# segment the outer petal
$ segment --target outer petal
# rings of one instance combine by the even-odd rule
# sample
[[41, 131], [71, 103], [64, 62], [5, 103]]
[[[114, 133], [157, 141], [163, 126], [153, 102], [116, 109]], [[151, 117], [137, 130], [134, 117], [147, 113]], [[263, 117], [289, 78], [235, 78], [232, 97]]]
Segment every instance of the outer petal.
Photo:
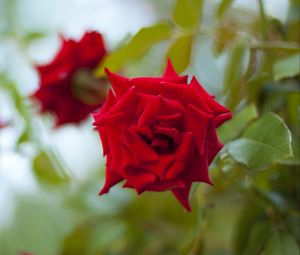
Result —
[[175, 70], [170, 59], [168, 59], [167, 64], [165, 71], [163, 75], [163, 77], [178, 77], [178, 75]]
[[155, 182], [157, 178], [154, 174], [150, 172], [145, 169], [132, 167], [128, 167], [124, 169], [125, 176], [127, 181], [137, 190], [138, 194], [140, 194], [145, 191], [145, 190], [147, 186], [148, 185]]
[[199, 150], [202, 155], [204, 152], [205, 147], [204, 146], [206, 142], [207, 136], [207, 130], [213, 121], [213, 115], [202, 111], [192, 105], [190, 103], [186, 109], [185, 120], [185, 130], [191, 132], [193, 132], [196, 137], [196, 143]]
[[107, 169], [106, 172], [105, 182], [104, 185], [99, 193], [99, 195], [102, 195], [109, 192], [109, 189], [116, 184], [123, 180], [124, 179], [115, 172], [111, 170]]
[[117, 97], [119, 97], [123, 95], [129, 90], [130, 86], [129, 79], [111, 72], [106, 68], [105, 67], [105, 71], [109, 79], [112, 86], [114, 92]]
[[188, 76], [179, 76], [177, 77], [144, 77], [132, 78], [130, 79], [130, 83], [132, 86], [136, 86], [138, 92], [155, 95], [159, 95], [161, 90], [160, 82], [171, 82], [175, 84], [186, 84]]
[[187, 185], [183, 188], [178, 188], [172, 189], [172, 192], [174, 195], [178, 200], [185, 208], [187, 211], [191, 211], [191, 208], [189, 202], [189, 194], [191, 186], [190, 182], [189, 184], [185, 184]]
[[208, 164], [210, 164], [219, 151], [222, 149], [223, 145], [219, 140], [216, 131], [215, 126], [212, 124], [211, 124], [208, 130], [207, 137], [207, 142], [208, 160]]
[[106, 51], [103, 39], [101, 34], [95, 31], [90, 31], [85, 33], [81, 40], [76, 44], [78, 44], [77, 48], [78, 48], [77, 54], [75, 55], [77, 67], [88, 67], [92, 68], [96, 67], [105, 55]]
[[149, 191], [154, 191], [161, 192], [167, 190], [171, 190], [177, 188], [184, 188], [185, 186], [184, 182], [182, 180], [178, 179], [175, 179], [171, 180], [166, 180], [154, 183], [147, 185], [146, 190]]
[[201, 97], [213, 113], [216, 117], [216, 125], [218, 126], [228, 119], [231, 118], [231, 114], [229, 110], [220, 104], [215, 101], [212, 96], [211, 96], [206, 92], [198, 81], [194, 76], [191, 81], [190, 86], [196, 89]]

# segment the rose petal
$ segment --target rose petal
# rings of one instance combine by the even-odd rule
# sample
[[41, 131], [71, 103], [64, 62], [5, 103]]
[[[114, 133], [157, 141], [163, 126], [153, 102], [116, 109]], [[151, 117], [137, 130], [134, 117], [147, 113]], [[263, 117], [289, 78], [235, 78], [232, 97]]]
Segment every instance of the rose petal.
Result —
[[172, 64], [170, 59], [168, 59], [167, 64], [165, 71], [163, 75], [163, 77], [178, 77], [178, 75], [175, 70]]
[[214, 158], [223, 147], [223, 145], [218, 138], [217, 134], [216, 129], [215, 129], [213, 124], [210, 125], [212, 126], [208, 129], [207, 138], [208, 136], [207, 142], [208, 150], [207, 148], [208, 154], [208, 164], [210, 164]]
[[146, 170], [146, 169], [130, 167], [128, 167], [124, 169], [125, 176], [127, 181], [135, 188], [138, 194], [140, 194], [145, 191], [145, 190], [147, 186], [148, 185], [154, 182], [155, 182], [157, 177], [152, 173]]
[[99, 63], [101, 59], [105, 56], [106, 52], [105, 46], [104, 43], [102, 36], [98, 32], [94, 31], [88, 31], [90, 32], [86, 32], [82, 38], [78, 43], [78, 48], [83, 49], [78, 51], [76, 55], [73, 56], [76, 58], [76, 63], [78, 68], [81, 67], [86, 67], [95, 68]]
[[94, 121], [97, 121], [97, 117], [102, 114], [110, 110], [116, 102], [116, 98], [111, 89], [109, 91], [106, 99], [105, 102], [100, 110], [101, 111], [96, 112], [92, 114], [94, 119], [96, 120]]
[[223, 124], [226, 121], [232, 118], [232, 116], [231, 112], [229, 112], [227, 113], [219, 114], [219, 115], [215, 117], [215, 126], [216, 128]]
[[184, 117], [185, 130], [194, 133], [196, 137], [196, 143], [199, 150], [202, 155], [204, 152], [204, 148], [205, 142], [207, 138], [207, 130], [209, 126], [213, 121], [214, 116], [210, 114], [206, 113], [202, 111], [190, 104], [189, 104], [186, 110]]
[[195, 77], [193, 77], [190, 83], [190, 86], [194, 88], [198, 91], [202, 98], [209, 107], [215, 116], [217, 116], [224, 113], [229, 113], [230, 111], [226, 108], [220, 104], [215, 101], [212, 96], [209, 95], [204, 89]]
[[139, 100], [136, 93], [135, 87], [131, 87], [114, 105], [107, 113], [108, 114], [112, 114], [120, 112], [122, 112], [126, 113], [126, 116], [130, 118], [135, 119], [135, 110]]
[[147, 191], [152, 191], [161, 192], [167, 190], [178, 188], [182, 188], [186, 186], [185, 185], [183, 181], [179, 179], [175, 179], [173, 180], [166, 180], [154, 183], [149, 184], [146, 188]]
[[129, 90], [130, 86], [129, 79], [111, 72], [106, 68], [105, 67], [105, 71], [109, 79], [114, 92], [117, 98], [123, 95]]
[[156, 152], [137, 135], [130, 130], [125, 128], [123, 134], [122, 140], [118, 142], [120, 142], [122, 146], [123, 150], [125, 150], [126, 156], [126, 158], [124, 158], [123, 167], [127, 165], [132, 165], [142, 167], [145, 165], [156, 162], [158, 162], [159, 158]]
[[175, 84], [186, 84], [188, 76], [179, 76], [177, 77], [144, 77], [132, 78], [129, 80], [131, 85], [136, 87], [138, 92], [155, 95], [159, 95], [160, 94], [161, 86], [160, 87], [161, 82], [171, 82]]
[[108, 193], [110, 188], [123, 180], [124, 179], [115, 172], [107, 169], [106, 172], [105, 182], [104, 185], [99, 193], [99, 195], [104, 195], [102, 194]]
[[204, 182], [208, 184], [212, 185], [212, 182], [209, 176], [208, 167], [208, 166], [207, 145], [206, 143], [205, 155], [200, 155], [196, 148], [196, 150], [194, 154], [194, 156], [192, 160], [193, 164], [191, 164], [189, 170], [181, 177], [185, 180], [184, 181], [189, 183], [196, 182]]
[[189, 202], [189, 194], [191, 186], [191, 184], [189, 183], [187, 184], [186, 184], [184, 188], [176, 188], [171, 190], [174, 195], [181, 204], [185, 207], [187, 211], [191, 211], [191, 208]]
[[179, 144], [181, 136], [177, 129], [173, 128], [162, 127], [160, 126], [155, 126], [154, 134], [162, 134], [167, 136], [171, 138], [174, 143], [175, 147], [176, 146]]
[[182, 173], [188, 169], [189, 169], [189, 165], [191, 164], [194, 154], [195, 143], [195, 139], [194, 135], [190, 132], [188, 132], [183, 134], [181, 142], [175, 153], [175, 159], [170, 167], [167, 171], [165, 177], [165, 179], [173, 179], [178, 178]]
[[[157, 96], [152, 96], [151, 98], [147, 98], [144, 110], [139, 118], [138, 123], [141, 126], [146, 126], [151, 124], [155, 119], [155, 117], [159, 112], [162, 108], [162, 98]], [[142, 97], [140, 98], [145, 100], [145, 98]]]

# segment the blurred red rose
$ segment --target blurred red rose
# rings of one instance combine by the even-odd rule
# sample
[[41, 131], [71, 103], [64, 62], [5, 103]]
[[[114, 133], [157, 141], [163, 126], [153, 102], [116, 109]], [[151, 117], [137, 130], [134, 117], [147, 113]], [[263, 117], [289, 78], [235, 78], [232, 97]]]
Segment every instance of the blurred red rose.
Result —
[[6, 121], [4, 121], [0, 119], [0, 129], [7, 127], [10, 125], [10, 122]]
[[217, 137], [216, 128], [232, 116], [229, 110], [219, 104], [208, 94], [194, 76], [188, 85], [186, 76], [178, 76], [169, 62], [163, 77], [141, 77], [129, 79], [106, 71], [112, 86], [106, 101], [101, 110], [93, 115], [95, 120], [94, 124], [99, 132], [102, 142], [104, 154], [107, 158], [106, 169], [106, 181], [99, 195], [109, 192], [110, 187], [125, 179], [124, 187], [134, 188], [139, 194], [145, 191], [160, 191], [171, 190], [180, 203], [189, 211], [191, 210], [188, 197], [192, 182], [202, 182], [211, 183], [208, 173], [208, 166], [222, 147]]
[[62, 45], [56, 56], [49, 64], [37, 66], [36, 68], [40, 77], [40, 86], [31, 97], [40, 102], [41, 108], [41, 112], [51, 112], [56, 118], [56, 125], [59, 126], [66, 123], [78, 123], [87, 117], [91, 112], [96, 110], [103, 103], [106, 96], [106, 83], [105, 79], [95, 79], [92, 74], [92, 70], [96, 67], [106, 54], [106, 51], [102, 36], [97, 32], [88, 32], [78, 41], [62, 38]]

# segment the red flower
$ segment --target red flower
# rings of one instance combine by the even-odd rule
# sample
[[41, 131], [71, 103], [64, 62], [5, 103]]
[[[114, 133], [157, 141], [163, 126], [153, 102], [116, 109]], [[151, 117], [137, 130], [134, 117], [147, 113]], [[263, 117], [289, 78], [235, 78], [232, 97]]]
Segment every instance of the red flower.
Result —
[[10, 124], [10, 123], [6, 121], [6, 122], [0, 119], [0, 129], [8, 127]]
[[208, 166], [222, 147], [216, 133], [216, 128], [232, 116], [229, 110], [219, 104], [204, 90], [195, 77], [187, 85], [187, 76], [178, 76], [169, 62], [163, 77], [141, 77], [129, 79], [112, 73], [106, 70], [113, 89], [109, 91], [108, 97], [101, 110], [93, 115], [95, 120], [94, 124], [99, 132], [102, 142], [104, 154], [107, 158], [106, 169], [106, 181], [99, 195], [109, 192], [110, 187], [125, 179], [123, 187], [134, 188], [139, 194], [145, 191], [161, 191], [170, 190], [184, 207], [189, 211], [191, 210], [188, 197], [192, 182], [202, 182], [211, 183], [208, 173]]
[[67, 123], [77, 123], [86, 118], [91, 112], [96, 110], [104, 101], [106, 92], [105, 80], [97, 80], [92, 77], [92, 69], [96, 67], [103, 58], [106, 53], [106, 51], [102, 37], [98, 32], [87, 32], [78, 42], [71, 39], [66, 40], [62, 37], [62, 45], [59, 51], [51, 63], [45, 65], [37, 66], [36, 68], [40, 76], [40, 86], [32, 97], [40, 102], [41, 106], [41, 112], [52, 112], [56, 117], [56, 125], [58, 126]]

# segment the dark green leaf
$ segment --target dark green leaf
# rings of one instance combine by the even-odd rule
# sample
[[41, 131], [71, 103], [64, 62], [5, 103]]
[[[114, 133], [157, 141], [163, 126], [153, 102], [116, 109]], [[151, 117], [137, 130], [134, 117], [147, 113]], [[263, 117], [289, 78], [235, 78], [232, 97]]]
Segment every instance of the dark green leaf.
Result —
[[236, 161], [246, 165], [251, 169], [259, 170], [264, 169], [270, 165], [284, 158], [292, 156], [291, 141], [291, 135], [288, 127], [284, 124], [283, 120], [273, 113], [266, 114], [260, 119], [249, 126], [244, 133], [241, 138], [229, 143], [227, 148], [229, 153]]
[[167, 39], [171, 36], [171, 30], [170, 26], [166, 23], [161, 23], [149, 27], [143, 28], [135, 35], [131, 39], [127, 44], [114, 51], [108, 55], [96, 70], [96, 76], [100, 77], [105, 76], [104, 69], [105, 67], [109, 69], [114, 72], [122, 68], [128, 61], [137, 59], [141, 57], [155, 44]]
[[300, 215], [299, 215], [295, 213], [288, 216], [285, 220], [285, 225], [289, 233], [295, 238], [298, 243], [300, 243], [300, 227], [299, 229], [300, 223]]
[[197, 27], [200, 22], [201, 14], [202, 12], [203, 0], [177, 0], [174, 10], [173, 15], [175, 22], [179, 25], [185, 28], [193, 28]]
[[255, 224], [256, 222], [260, 222], [267, 221], [267, 216], [265, 213], [264, 208], [262, 208], [256, 200], [252, 199], [247, 199], [245, 205], [245, 206], [239, 216], [238, 215], [239, 218], [236, 225], [235, 226], [235, 232], [233, 242], [234, 240], [234, 254], [236, 255], [242, 255], [247, 246], [250, 239], [250, 235], [251, 231], [249, 231]]
[[176, 71], [181, 72], [185, 70], [188, 66], [190, 62], [191, 53], [193, 40], [194, 37], [193, 34], [187, 34], [179, 37], [173, 42], [168, 50], [167, 55], [167, 57], [171, 59]]

